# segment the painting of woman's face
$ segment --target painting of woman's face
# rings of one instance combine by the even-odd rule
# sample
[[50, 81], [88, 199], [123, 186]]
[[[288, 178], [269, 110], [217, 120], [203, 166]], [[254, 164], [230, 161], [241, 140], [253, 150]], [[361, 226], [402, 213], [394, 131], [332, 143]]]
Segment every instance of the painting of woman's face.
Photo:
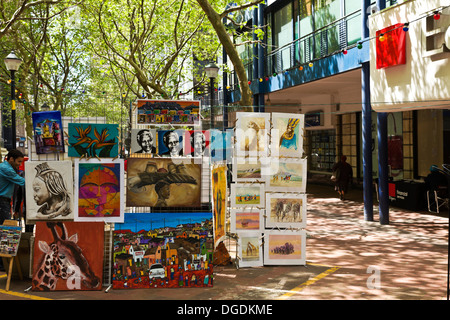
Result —
[[42, 179], [38, 178], [34, 178], [32, 186], [33, 192], [33, 197], [37, 205], [42, 205], [47, 202], [50, 198], [51, 196], [47, 188], [45, 183]]

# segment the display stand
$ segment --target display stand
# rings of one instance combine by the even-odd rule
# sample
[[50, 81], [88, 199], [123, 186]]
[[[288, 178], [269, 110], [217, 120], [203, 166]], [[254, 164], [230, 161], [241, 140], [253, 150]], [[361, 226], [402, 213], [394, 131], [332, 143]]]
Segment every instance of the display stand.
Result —
[[[5, 257], [8, 262], [7, 274], [7, 278], [6, 291], [10, 291], [9, 290], [11, 279], [13, 268], [14, 261], [16, 262], [16, 266], [19, 276], [20, 280], [23, 280], [22, 270], [21, 269], [20, 262], [17, 255], [8, 254], [4, 254], [0, 253], [0, 257]], [[19, 225], [18, 221], [14, 220], [5, 220], [3, 225], [12, 226], [17, 226]]]

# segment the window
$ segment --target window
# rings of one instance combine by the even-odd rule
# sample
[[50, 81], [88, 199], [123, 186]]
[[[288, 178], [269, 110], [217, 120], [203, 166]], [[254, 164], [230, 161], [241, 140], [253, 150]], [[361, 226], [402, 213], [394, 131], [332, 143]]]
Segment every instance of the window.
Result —
[[335, 130], [312, 130], [308, 132], [308, 139], [309, 143], [308, 150], [308, 166], [311, 170], [331, 172], [332, 167], [336, 161], [336, 135]]

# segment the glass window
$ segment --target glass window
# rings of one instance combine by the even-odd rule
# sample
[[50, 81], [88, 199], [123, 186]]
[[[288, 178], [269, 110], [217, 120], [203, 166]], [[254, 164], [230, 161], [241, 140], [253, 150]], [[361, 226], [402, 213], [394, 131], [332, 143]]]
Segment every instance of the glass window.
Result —
[[361, 6], [362, 2], [360, 1], [349, 0], [345, 0], [345, 8], [344, 12], [346, 16], [351, 15], [346, 19], [347, 23], [346, 27], [347, 31], [347, 45], [351, 45], [354, 44], [361, 39], [361, 13], [359, 12], [351, 14], [356, 11], [361, 10]]
[[[341, 17], [340, 4], [340, 0], [317, 0], [316, 3], [314, 18], [315, 30], [317, 30], [330, 24]], [[316, 57], [322, 56], [334, 51], [339, 50], [339, 24], [323, 29], [315, 35], [315, 49]]]
[[311, 170], [331, 172], [331, 170], [335, 162], [336, 156], [336, 135], [335, 130], [312, 130], [308, 132], [309, 143], [308, 162], [308, 166]]
[[[294, 40], [293, 25], [293, 19], [292, 2], [278, 11], [274, 13], [274, 25], [273, 30], [274, 44], [275, 48], [273, 49], [278, 49], [286, 45]], [[284, 70], [291, 67], [291, 63], [290, 59], [291, 55], [291, 46], [286, 46], [278, 51], [275, 58], [277, 63], [276, 67], [277, 71]]]

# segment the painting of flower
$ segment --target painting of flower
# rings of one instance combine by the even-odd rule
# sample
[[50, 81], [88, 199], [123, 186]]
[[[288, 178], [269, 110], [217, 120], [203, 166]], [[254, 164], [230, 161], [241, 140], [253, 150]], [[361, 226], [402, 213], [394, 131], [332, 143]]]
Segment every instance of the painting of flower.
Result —
[[69, 123], [69, 144], [68, 155], [71, 157], [86, 157], [88, 158], [92, 157], [101, 158], [115, 158], [118, 154], [118, 124], [93, 124], [73, 123]]

